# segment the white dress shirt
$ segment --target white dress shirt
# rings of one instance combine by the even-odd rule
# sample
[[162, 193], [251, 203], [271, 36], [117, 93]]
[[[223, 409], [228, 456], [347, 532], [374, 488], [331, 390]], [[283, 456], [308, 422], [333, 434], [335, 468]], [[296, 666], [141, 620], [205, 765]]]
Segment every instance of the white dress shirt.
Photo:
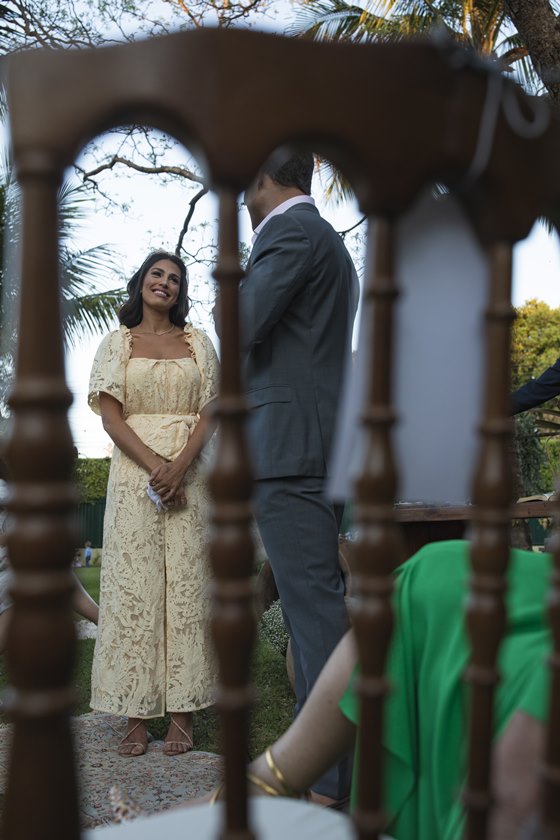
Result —
[[282, 214], [292, 207], [297, 204], [304, 203], [315, 205], [315, 201], [311, 196], [305, 195], [301, 195], [290, 198], [275, 207], [263, 220], [255, 229], [252, 238], [252, 243], [254, 244], [259, 234], [267, 223], [273, 216]]

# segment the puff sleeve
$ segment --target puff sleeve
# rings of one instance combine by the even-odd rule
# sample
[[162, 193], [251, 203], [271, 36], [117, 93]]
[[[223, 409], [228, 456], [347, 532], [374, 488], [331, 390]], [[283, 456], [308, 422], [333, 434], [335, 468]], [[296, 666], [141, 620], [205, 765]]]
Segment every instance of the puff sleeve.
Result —
[[200, 330], [190, 326], [186, 331], [190, 340], [191, 348], [194, 352], [195, 360], [200, 372], [201, 380], [198, 409], [198, 414], [218, 395], [219, 383], [219, 363], [215, 348], [207, 334]]
[[95, 356], [90, 375], [88, 395], [88, 402], [90, 407], [96, 414], [100, 415], [99, 398], [100, 392], [104, 392], [115, 398], [124, 406], [125, 402], [125, 382], [126, 364], [130, 355], [130, 350], [127, 332], [122, 328], [109, 334], [101, 341]]

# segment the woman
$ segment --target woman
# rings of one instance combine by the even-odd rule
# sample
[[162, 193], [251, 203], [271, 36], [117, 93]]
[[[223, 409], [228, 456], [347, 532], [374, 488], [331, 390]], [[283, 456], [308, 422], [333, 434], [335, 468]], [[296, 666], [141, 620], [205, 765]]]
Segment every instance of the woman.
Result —
[[[387, 669], [393, 689], [386, 702], [383, 737], [385, 806], [388, 817], [387, 834], [398, 840], [456, 840], [462, 836], [464, 820], [460, 800], [466, 765], [468, 697], [463, 677], [469, 649], [464, 627], [464, 602], [469, 576], [468, 542], [454, 541], [429, 544], [397, 570], [395, 597], [396, 622]], [[548, 690], [548, 674], [545, 662], [551, 643], [544, 605], [551, 571], [551, 556], [512, 549], [508, 593], [508, 628], [498, 657], [502, 677], [495, 699], [493, 786], [496, 803], [490, 826], [490, 840], [511, 840], [532, 818], [538, 802], [538, 771], [541, 761]], [[359, 708], [352, 683], [357, 651], [350, 632], [335, 650], [294, 723], [269, 750], [250, 765], [248, 776], [253, 794], [294, 796], [309, 788], [314, 780], [354, 745]]]
[[[4, 653], [8, 629], [12, 614], [11, 610], [12, 604], [10, 589], [12, 581], [12, 574], [9, 567], [7, 551], [5, 545], [5, 532], [7, 520], [7, 514], [5, 508], [5, 501], [7, 492], [6, 483], [8, 476], [7, 464], [0, 454], [0, 654]], [[98, 624], [98, 606], [83, 586], [78, 577], [74, 574], [75, 587], [72, 602], [73, 609], [83, 617], [94, 624]]]
[[96, 354], [91, 374], [89, 401], [115, 445], [108, 485], [100, 595], [100, 620], [92, 674], [92, 709], [127, 716], [129, 721], [118, 751], [121, 756], [141, 756], [147, 749], [146, 719], [172, 713], [163, 749], [170, 756], [192, 750], [192, 712], [212, 704], [214, 673], [207, 623], [207, 589], [209, 578], [206, 549], [208, 499], [201, 453], [212, 428], [208, 408], [217, 391], [218, 362], [211, 342], [205, 334], [184, 322], [188, 312], [186, 265], [175, 255], [160, 251], [151, 253], [127, 285], [129, 297], [119, 312], [120, 328], [104, 338]]

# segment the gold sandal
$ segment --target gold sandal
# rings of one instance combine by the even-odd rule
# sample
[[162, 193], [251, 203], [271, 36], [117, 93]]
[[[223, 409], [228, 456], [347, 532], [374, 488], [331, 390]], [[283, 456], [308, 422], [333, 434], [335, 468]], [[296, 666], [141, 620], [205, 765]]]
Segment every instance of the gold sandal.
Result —
[[147, 749], [147, 744], [145, 745], [141, 742], [125, 740], [142, 724], [146, 725], [144, 720], [140, 719], [122, 738], [117, 748], [117, 753], [122, 757], [138, 757], [145, 754]]
[[171, 723], [174, 724], [184, 737], [185, 741], [168, 741], [164, 743], [162, 752], [166, 755], [173, 756], [182, 755], [192, 750], [194, 746], [192, 736], [188, 733], [180, 726], [175, 718], [171, 714]]

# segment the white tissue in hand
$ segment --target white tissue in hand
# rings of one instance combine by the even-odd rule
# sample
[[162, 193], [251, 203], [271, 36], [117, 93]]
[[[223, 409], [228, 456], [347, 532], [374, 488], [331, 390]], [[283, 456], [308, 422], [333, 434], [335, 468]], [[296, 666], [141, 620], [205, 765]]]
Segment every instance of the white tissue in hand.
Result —
[[149, 497], [155, 504], [158, 512], [162, 511], [167, 510], [167, 506], [162, 500], [160, 496], [153, 488], [149, 483], [147, 489], [147, 493]]

